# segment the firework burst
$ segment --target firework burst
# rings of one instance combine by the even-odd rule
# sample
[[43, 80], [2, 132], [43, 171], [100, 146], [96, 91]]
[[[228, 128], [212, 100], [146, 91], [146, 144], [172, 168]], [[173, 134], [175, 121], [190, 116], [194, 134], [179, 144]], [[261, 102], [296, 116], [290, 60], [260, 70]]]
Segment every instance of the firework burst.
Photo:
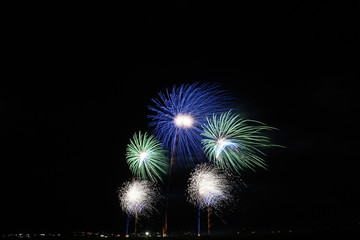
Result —
[[[218, 89], [220, 85], [205, 83], [203, 84], [197, 83], [185, 84], [178, 86], [173, 86], [171, 90], [166, 89], [165, 93], [159, 91], [158, 98], [152, 99], [154, 106], [148, 106], [149, 110], [154, 114], [147, 116], [151, 119], [149, 126], [154, 128], [153, 133], [164, 145], [166, 149], [170, 152], [170, 158], [169, 177], [167, 189], [169, 190], [171, 171], [174, 163], [179, 163], [183, 166], [194, 166], [196, 161], [201, 162], [205, 159], [205, 155], [202, 149], [201, 140], [202, 136], [200, 134], [202, 124], [206, 122], [206, 118], [214, 113], [218, 113], [228, 110], [231, 99], [225, 91]], [[168, 201], [166, 201], [166, 209], [164, 217], [163, 236], [167, 235], [167, 217]]]
[[[130, 216], [135, 216], [135, 234], [136, 232], [136, 224], [139, 217], [149, 217], [156, 209], [156, 205], [160, 198], [160, 192], [156, 184], [152, 182], [145, 180], [138, 180], [134, 179], [134, 180], [126, 182], [123, 185], [118, 191], [118, 195], [120, 202], [121, 207], [123, 211], [127, 214], [129, 220]], [[128, 222], [127, 224], [126, 231], [126, 235], [128, 235]]]
[[159, 98], [152, 100], [155, 106], [148, 106], [155, 115], [149, 115], [150, 121], [149, 126], [154, 127], [154, 134], [166, 147], [172, 154], [171, 158], [186, 164], [194, 165], [195, 159], [201, 161], [204, 157], [201, 141], [202, 124], [206, 123], [206, 118], [210, 116], [214, 113], [220, 113], [229, 109], [230, 98], [227, 92], [218, 89], [220, 85], [205, 83], [203, 84], [197, 83], [175, 86], [170, 90], [167, 89], [165, 93], [161, 92], [158, 94]]
[[188, 181], [187, 192], [187, 201], [196, 206], [199, 206], [203, 209], [210, 207], [218, 209], [223, 205], [231, 201], [232, 199], [232, 194], [231, 194], [233, 185], [232, 185], [228, 174], [217, 167], [211, 164], [207, 163], [203, 163], [196, 166], [191, 173]]
[[210, 234], [211, 223], [211, 219], [210, 217], [213, 209], [218, 211], [226, 207], [230, 206], [230, 203], [234, 201], [233, 190], [236, 185], [231, 179], [231, 175], [219, 168], [214, 165], [208, 163], [204, 163], [196, 166], [194, 170], [191, 172], [186, 192], [187, 197], [187, 201], [194, 205], [198, 207], [198, 235], [200, 236], [200, 209], [206, 209], [208, 213], [208, 234]]
[[204, 147], [204, 151], [208, 158], [217, 165], [222, 168], [231, 170], [239, 173], [246, 168], [252, 169], [254, 172], [256, 167], [267, 168], [267, 164], [263, 157], [265, 154], [261, 149], [268, 147], [279, 146], [281, 145], [272, 144], [270, 138], [264, 134], [264, 131], [272, 130], [276, 129], [258, 121], [245, 119], [242, 119], [239, 114], [233, 113], [232, 111], [228, 111], [220, 114], [215, 114], [210, 118], [207, 119], [207, 123], [203, 125], [204, 132], [200, 134], [203, 136], [202, 143]]
[[145, 132], [143, 135], [140, 131], [134, 134], [127, 147], [126, 155], [126, 159], [130, 169], [133, 175], [139, 178], [154, 181], [162, 180], [163, 175], [167, 174], [169, 165], [169, 160], [166, 155], [166, 151], [162, 148], [161, 144], [153, 135], [149, 135]]

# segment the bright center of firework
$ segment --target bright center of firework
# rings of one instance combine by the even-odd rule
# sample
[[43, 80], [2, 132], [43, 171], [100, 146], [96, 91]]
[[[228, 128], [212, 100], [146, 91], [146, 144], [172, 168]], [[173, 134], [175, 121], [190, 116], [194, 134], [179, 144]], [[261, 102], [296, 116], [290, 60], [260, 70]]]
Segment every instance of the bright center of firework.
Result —
[[217, 143], [216, 152], [216, 157], [217, 159], [225, 147], [229, 146], [236, 147], [236, 144], [225, 138], [220, 138], [219, 140], [218, 138], [216, 145]]
[[146, 160], [149, 154], [147, 151], [143, 151], [139, 153], [139, 158], [140, 162], [139, 160], [139, 167], [142, 163], [142, 162]]
[[144, 195], [141, 188], [138, 186], [135, 185], [130, 188], [128, 193], [127, 194], [127, 201], [130, 203], [134, 203], [136, 204], [142, 201], [143, 201]]
[[178, 114], [174, 119], [175, 125], [182, 128], [188, 128], [192, 127], [194, 123], [194, 119], [190, 116], [192, 115], [184, 114]]
[[205, 173], [206, 174], [201, 174], [201, 176], [199, 176], [199, 181], [198, 185], [199, 193], [201, 196], [206, 198], [210, 196], [211, 195], [220, 195], [222, 194], [220, 189], [219, 188], [218, 184], [219, 184], [216, 178], [213, 174], [209, 174]]

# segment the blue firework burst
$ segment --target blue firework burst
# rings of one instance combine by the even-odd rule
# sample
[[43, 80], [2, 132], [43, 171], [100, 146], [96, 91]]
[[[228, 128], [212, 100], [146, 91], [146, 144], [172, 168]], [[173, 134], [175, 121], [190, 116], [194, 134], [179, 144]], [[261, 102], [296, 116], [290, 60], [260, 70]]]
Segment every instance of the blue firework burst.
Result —
[[174, 85], [170, 90], [168, 89], [164, 92], [158, 92], [158, 98], [153, 98], [152, 102], [156, 105], [147, 107], [154, 113], [148, 116], [151, 120], [149, 126], [154, 128], [153, 133], [164, 145], [171, 154], [173, 161], [180, 162], [184, 166], [189, 165], [193, 166], [195, 163], [202, 162], [205, 156], [202, 148], [201, 139], [202, 125], [207, 121], [206, 119], [214, 114], [223, 112], [229, 110], [230, 104], [233, 100], [227, 91], [220, 89], [220, 85], [216, 83], [201, 83], [198, 82], [190, 84], [183, 84], [179, 86]]

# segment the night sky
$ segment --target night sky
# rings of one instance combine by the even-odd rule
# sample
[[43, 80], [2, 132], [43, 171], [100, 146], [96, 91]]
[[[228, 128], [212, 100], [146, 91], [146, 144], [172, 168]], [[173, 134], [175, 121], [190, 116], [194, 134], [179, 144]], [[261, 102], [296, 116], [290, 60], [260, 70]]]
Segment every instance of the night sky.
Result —
[[[116, 189], [132, 177], [125, 160], [126, 146], [135, 131], [150, 131], [147, 107], [159, 92], [178, 84], [198, 82], [216, 82], [238, 99], [238, 108], [244, 117], [261, 121], [280, 130], [271, 132], [272, 141], [287, 147], [266, 150], [269, 170], [248, 171], [241, 176], [248, 187], [240, 193], [238, 205], [235, 210], [214, 218], [214, 230], [237, 230], [243, 227], [258, 229], [262, 228], [331, 227], [352, 225], [360, 223], [359, 159], [359, 112], [358, 63], [358, 27], [355, 23], [356, 4], [345, 1], [290, 1], [242, 3], [238, 5], [222, 3], [192, 3], [189, 0], [113, 6], [77, 6], [57, 8], [49, 7], [48, 11], [28, 11], [28, 5], [9, 9], [11, 13], [5, 22], [7, 44], [2, 46], [10, 53], [5, 55], [6, 62], [3, 66], [7, 73], [2, 76], [0, 95], [1, 134], [0, 173], [1, 202], [0, 207], [1, 232], [40, 232], [103, 231], [124, 233], [126, 219], [120, 208]], [[189, 172], [185, 169], [177, 169], [169, 204], [169, 231], [196, 230], [196, 209], [184, 201], [185, 182]], [[141, 229], [161, 230], [162, 212], [149, 220], [143, 219]]]

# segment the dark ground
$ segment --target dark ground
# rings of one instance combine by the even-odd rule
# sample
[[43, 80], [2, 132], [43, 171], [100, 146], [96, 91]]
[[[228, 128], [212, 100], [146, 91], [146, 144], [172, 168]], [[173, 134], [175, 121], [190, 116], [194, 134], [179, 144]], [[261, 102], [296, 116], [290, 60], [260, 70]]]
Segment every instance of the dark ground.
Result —
[[[131, 236], [127, 238], [123, 237], [111, 237], [105, 238], [109, 240], [130, 239], [149, 239], [147, 240], [155, 239], [182, 240], [218, 240], [222, 239], [229, 240], [235, 239], [240, 240], [306, 240], [313, 240], [323, 239], [327, 240], [332, 239], [336, 240], [345, 239], [357, 239], [360, 235], [360, 231], [354, 232], [350, 232], [328, 232], [306, 233], [293, 233], [271, 234], [263, 234], [229, 235], [224, 235], [202, 236], [199, 237], [195, 236], [185, 236], [159, 237], [137, 237]], [[57, 237], [53, 238], [43, 237], [38, 238], [29, 238], [35, 240], [95, 240], [104, 239], [99, 237]], [[8, 237], [5, 238], [0, 238], [1, 239], [16, 240], [20, 238]]]

